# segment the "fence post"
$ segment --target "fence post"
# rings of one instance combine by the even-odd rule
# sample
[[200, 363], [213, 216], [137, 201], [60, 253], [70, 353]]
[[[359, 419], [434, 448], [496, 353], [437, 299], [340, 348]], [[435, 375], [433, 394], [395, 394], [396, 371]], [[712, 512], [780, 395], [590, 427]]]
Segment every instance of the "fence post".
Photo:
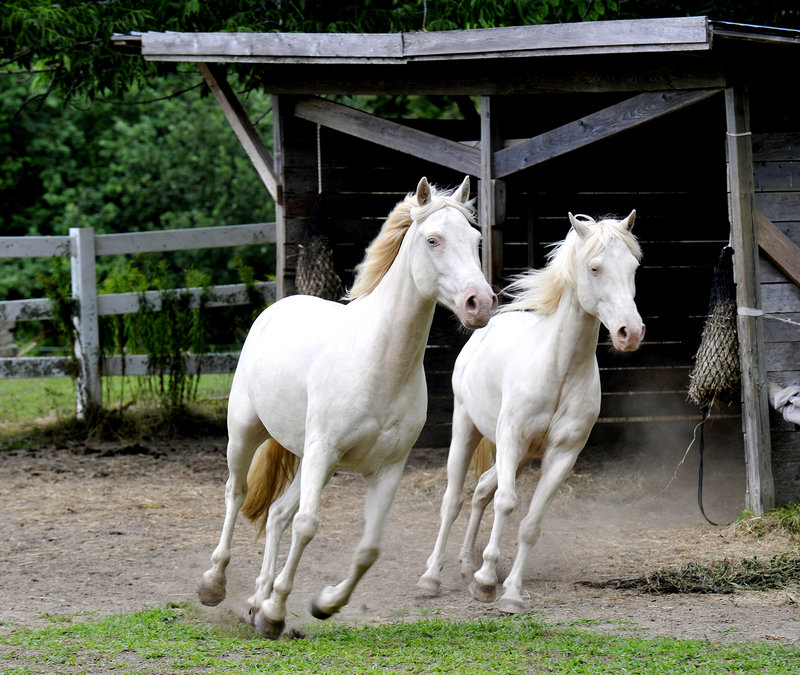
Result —
[[74, 321], [76, 331], [75, 354], [80, 369], [76, 379], [76, 415], [83, 418], [86, 409], [101, 406], [101, 385], [99, 368], [100, 358], [99, 323], [98, 317], [95, 242], [93, 228], [70, 228], [69, 233], [71, 240], [71, 274], [72, 296], [77, 302], [77, 310]]

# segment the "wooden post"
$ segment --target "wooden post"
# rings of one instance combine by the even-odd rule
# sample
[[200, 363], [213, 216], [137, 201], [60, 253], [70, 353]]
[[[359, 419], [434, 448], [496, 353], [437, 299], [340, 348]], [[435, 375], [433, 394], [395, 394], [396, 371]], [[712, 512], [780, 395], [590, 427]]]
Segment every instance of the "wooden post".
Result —
[[[281, 185], [284, 181], [285, 147], [284, 133], [287, 122], [286, 116], [292, 114], [293, 102], [289, 97], [273, 95], [273, 138], [274, 168], [277, 180]], [[287, 231], [286, 205], [282, 194], [282, 199], [275, 204], [276, 227], [276, 299], [282, 298], [291, 293], [291, 286], [287, 282], [286, 274], [287, 252]]]
[[503, 146], [497, 126], [492, 117], [492, 98], [488, 96], [481, 96], [481, 123], [479, 199], [479, 221], [483, 237], [482, 268], [488, 282], [492, 285], [502, 273], [503, 258], [502, 251], [503, 241], [502, 232], [499, 228], [505, 217], [505, 183], [494, 178], [494, 153]]
[[78, 417], [83, 417], [87, 409], [100, 406], [102, 402], [99, 365], [100, 361], [100, 347], [97, 296], [95, 242], [93, 228], [70, 228], [69, 234], [72, 241], [71, 260], [71, 274], [72, 296], [77, 302], [77, 310], [74, 320], [76, 332], [75, 355], [80, 369], [76, 381], [76, 413]]
[[748, 94], [746, 86], [737, 82], [725, 89], [730, 217], [732, 245], [734, 249], [734, 275], [736, 284], [742, 389], [742, 408], [747, 481], [746, 507], [760, 516], [774, 506], [774, 486], [772, 474], [768, 400], [765, 362], [763, 320], [761, 306], [754, 184]]

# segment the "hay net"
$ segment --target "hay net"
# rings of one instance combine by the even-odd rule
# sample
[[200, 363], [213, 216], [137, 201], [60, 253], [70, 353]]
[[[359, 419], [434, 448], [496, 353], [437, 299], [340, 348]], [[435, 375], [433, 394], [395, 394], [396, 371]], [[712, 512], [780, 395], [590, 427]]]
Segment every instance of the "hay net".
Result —
[[333, 254], [328, 238], [321, 230], [323, 225], [322, 196], [320, 194], [313, 208], [303, 243], [299, 248], [295, 283], [298, 293], [316, 296], [327, 300], [340, 301], [344, 295], [344, 284], [335, 269]]
[[737, 330], [737, 310], [735, 285], [733, 277], [733, 249], [727, 245], [721, 253], [714, 271], [707, 318], [703, 328], [700, 345], [695, 357], [695, 365], [690, 377], [690, 383], [687, 399], [702, 408], [710, 408], [713, 403], [730, 403], [739, 399], [740, 379], [739, 344]]

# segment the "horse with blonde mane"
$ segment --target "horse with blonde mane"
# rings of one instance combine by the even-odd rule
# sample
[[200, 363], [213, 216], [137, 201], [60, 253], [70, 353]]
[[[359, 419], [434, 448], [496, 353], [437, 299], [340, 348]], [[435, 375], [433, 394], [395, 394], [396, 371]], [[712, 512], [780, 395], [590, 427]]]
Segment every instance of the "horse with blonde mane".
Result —
[[[498, 606], [505, 613], [523, 612], [522, 577], [527, 558], [539, 535], [542, 518], [554, 495], [573, 467], [599, 414], [601, 394], [596, 352], [600, 323], [608, 327], [614, 347], [623, 352], [636, 350], [646, 331], [634, 301], [634, 277], [642, 253], [631, 231], [636, 211], [623, 220], [606, 219], [598, 222], [588, 216], [568, 214], [572, 226], [566, 238], [550, 254], [547, 267], [522, 274], [505, 291], [511, 298], [485, 326], [472, 335], [456, 361], [453, 377], [454, 405], [452, 436], [447, 465], [447, 485], [441, 506], [439, 535], [418, 585], [429, 592], [439, 593], [445, 546], [449, 531], [462, 506], [465, 476], [477, 446], [494, 448], [495, 464], [481, 476], [474, 491], [471, 514], [460, 556], [463, 575], [474, 575], [469, 590], [478, 601], [491, 602], [495, 597], [501, 536], [507, 519], [517, 503], [515, 477], [532, 459], [541, 458], [541, 475], [528, 510], [519, 527], [517, 554]], [[482, 514], [494, 495], [494, 522], [480, 569], [475, 544]]]
[[[338, 467], [359, 471], [366, 481], [365, 526], [345, 579], [339, 585], [322, 588], [312, 606], [313, 616], [326, 619], [347, 603], [356, 584], [377, 558], [385, 522], [408, 455], [426, 420], [427, 399], [423, 355], [437, 301], [452, 310], [467, 329], [485, 326], [498, 301], [482, 274], [478, 257], [479, 232], [475, 227], [468, 177], [452, 192], [439, 191], [423, 178], [416, 189], [395, 207], [365, 255], [345, 305], [309, 296], [291, 296], [274, 303], [255, 320], [243, 347], [231, 387], [228, 409], [228, 478], [225, 491], [226, 514], [219, 544], [211, 556], [212, 567], [204, 573], [198, 592], [202, 603], [216, 606], [225, 596], [226, 575], [235, 521], [240, 510], [252, 519], [260, 520], [266, 537], [263, 565], [244, 615], [264, 637], [277, 638], [285, 626], [287, 602], [302, 553], [319, 528], [320, 493]], [[280, 573], [276, 573], [279, 540], [291, 521], [292, 533], [287, 559]]]

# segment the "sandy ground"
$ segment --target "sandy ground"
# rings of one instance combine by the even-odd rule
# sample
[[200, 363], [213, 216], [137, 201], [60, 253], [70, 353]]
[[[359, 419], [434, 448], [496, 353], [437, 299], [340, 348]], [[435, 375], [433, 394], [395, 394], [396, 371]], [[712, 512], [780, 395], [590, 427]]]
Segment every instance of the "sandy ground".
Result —
[[[2, 604], [0, 608], [0, 631], [47, 624], [47, 615], [100, 616], [181, 601], [196, 601], [196, 584], [218, 539], [223, 514], [224, 438], [193, 441], [94, 444], [10, 451], [0, 455], [0, 541]], [[770, 555], [790, 549], [790, 541], [777, 537], [759, 539], [739, 533], [729, 525], [743, 507], [743, 468], [736, 460], [721, 466], [709, 455], [705, 500], [707, 513], [724, 524], [713, 528], [702, 519], [696, 504], [696, 472], [690, 460], [676, 470], [681, 452], [658, 465], [652, 453], [614, 452], [588, 447], [554, 502], [525, 574], [529, 611], [551, 623], [588, 622], [592, 629], [611, 633], [707, 639], [715, 642], [755, 640], [800, 645], [800, 591], [740, 592], [729, 595], [650, 595], [632, 591], [592, 588], [583, 583], [630, 577], [681, 563]], [[338, 617], [348, 623], [381, 623], [436, 615], [454, 620], [497, 615], [496, 607], [473, 601], [460, 574], [457, 556], [468, 513], [465, 507], [451, 534], [441, 594], [433, 598], [415, 587], [436, 536], [439, 505], [445, 482], [445, 449], [414, 449], [388, 523], [382, 554]], [[300, 630], [312, 620], [308, 605], [321, 585], [339, 582], [360, 533], [363, 492], [361, 476], [339, 471], [324, 492], [321, 528], [304, 555], [289, 606], [288, 629]], [[242, 520], [236, 532], [226, 601], [203, 614], [209, 622], [226, 624], [238, 621], [243, 601], [250, 594], [260, 565], [262, 543], [254, 543], [252, 526]], [[508, 571], [515, 548], [516, 519], [506, 531], [503, 568]], [[520, 479], [520, 497], [526, 506], [538, 473], [532, 468]], [[485, 544], [492, 518], [488, 511], [478, 543]]]

